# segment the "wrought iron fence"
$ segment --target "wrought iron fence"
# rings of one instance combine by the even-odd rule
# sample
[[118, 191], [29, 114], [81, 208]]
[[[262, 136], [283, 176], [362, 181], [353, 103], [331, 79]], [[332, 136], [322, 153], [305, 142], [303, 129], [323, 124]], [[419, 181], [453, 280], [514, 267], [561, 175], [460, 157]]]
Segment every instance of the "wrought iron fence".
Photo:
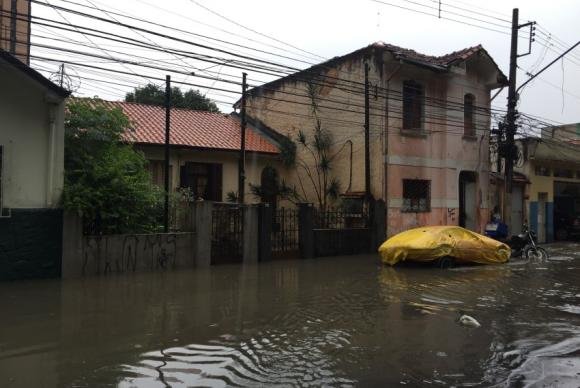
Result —
[[299, 246], [299, 226], [298, 209], [279, 208], [274, 211], [271, 238], [271, 247], [273, 258], [286, 258], [294, 256], [298, 256]]
[[236, 204], [215, 203], [212, 212], [212, 239], [211, 260], [212, 264], [241, 262], [243, 258], [243, 208]]

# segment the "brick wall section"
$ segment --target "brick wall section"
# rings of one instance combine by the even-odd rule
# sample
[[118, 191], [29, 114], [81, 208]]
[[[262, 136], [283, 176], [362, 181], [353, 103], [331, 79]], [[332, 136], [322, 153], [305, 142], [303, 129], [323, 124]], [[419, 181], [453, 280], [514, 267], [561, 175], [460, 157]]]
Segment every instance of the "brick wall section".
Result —
[[32, 278], [53, 278], [60, 277], [61, 271], [62, 237], [62, 211], [54, 209], [23, 210], [13, 209], [10, 218], [0, 218], [0, 280], [8, 280]]

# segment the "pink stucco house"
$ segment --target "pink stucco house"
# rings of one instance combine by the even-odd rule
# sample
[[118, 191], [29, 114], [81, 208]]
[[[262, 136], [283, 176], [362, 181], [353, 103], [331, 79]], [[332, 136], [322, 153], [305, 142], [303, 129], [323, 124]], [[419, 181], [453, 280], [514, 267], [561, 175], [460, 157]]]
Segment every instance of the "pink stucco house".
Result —
[[[292, 139], [300, 132], [312, 135], [315, 125], [311, 93], [316, 93], [316, 116], [324, 128], [332, 134], [334, 159], [331, 174], [341, 182], [342, 192], [361, 192], [365, 190], [364, 165], [364, 65], [369, 65], [370, 101], [370, 192], [375, 199], [383, 199], [387, 205], [387, 234], [391, 235], [415, 226], [430, 225], [461, 225], [480, 233], [489, 218], [489, 172], [490, 96], [492, 91], [507, 84], [507, 78], [484, 48], [479, 45], [440, 56], [427, 55], [381, 42], [376, 43], [252, 89], [247, 94], [247, 112], [249, 119]], [[290, 168], [279, 172], [288, 182], [296, 184], [307, 180], [300, 168]], [[304, 153], [303, 161], [313, 163], [312, 157]]]

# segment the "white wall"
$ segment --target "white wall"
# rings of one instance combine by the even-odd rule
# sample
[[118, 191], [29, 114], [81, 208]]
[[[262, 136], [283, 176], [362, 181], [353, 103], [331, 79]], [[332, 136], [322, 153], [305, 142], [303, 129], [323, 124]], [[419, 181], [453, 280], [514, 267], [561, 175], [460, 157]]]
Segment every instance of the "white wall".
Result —
[[3, 179], [3, 207], [8, 208], [45, 208], [58, 206], [63, 185], [64, 157], [64, 104], [53, 96], [47, 95], [47, 91], [37, 83], [0, 60], [0, 123], [0, 145], [4, 148]]

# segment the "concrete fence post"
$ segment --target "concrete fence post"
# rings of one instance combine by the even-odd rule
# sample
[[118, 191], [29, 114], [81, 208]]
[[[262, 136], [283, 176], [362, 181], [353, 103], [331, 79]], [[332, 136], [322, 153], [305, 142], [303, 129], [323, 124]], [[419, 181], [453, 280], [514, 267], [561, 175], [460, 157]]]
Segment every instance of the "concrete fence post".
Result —
[[259, 247], [258, 251], [259, 255], [259, 261], [270, 261], [272, 258], [272, 245], [271, 238], [273, 218], [273, 210], [272, 206], [268, 203], [262, 203], [259, 207]]
[[62, 251], [61, 271], [61, 275], [63, 279], [79, 277], [82, 275], [83, 249], [83, 227], [82, 218], [73, 212], [65, 211], [63, 215]]
[[211, 264], [212, 229], [212, 218], [213, 202], [209, 201], [198, 201], [192, 206], [195, 206], [194, 218], [193, 218], [195, 234], [195, 242], [194, 261], [196, 267], [209, 267]]
[[384, 200], [373, 200], [370, 204], [370, 223], [371, 231], [370, 248], [370, 253], [376, 253], [379, 247], [384, 241], [386, 237], [386, 208]]
[[306, 259], [315, 257], [314, 236], [314, 209], [312, 203], [301, 203], [299, 206], [299, 249], [301, 258]]
[[243, 263], [257, 263], [259, 254], [259, 207], [255, 205], [248, 205], [243, 208]]

